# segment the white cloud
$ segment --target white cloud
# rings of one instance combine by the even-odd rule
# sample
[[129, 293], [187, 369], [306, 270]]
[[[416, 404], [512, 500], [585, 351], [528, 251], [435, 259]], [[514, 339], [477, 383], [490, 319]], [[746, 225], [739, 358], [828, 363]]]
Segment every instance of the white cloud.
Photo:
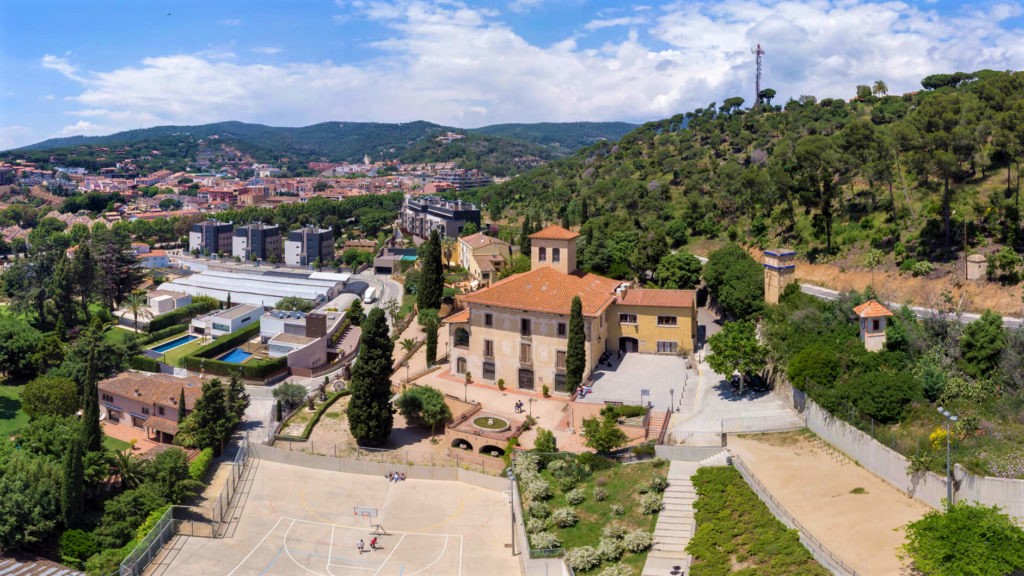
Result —
[[648, 22], [631, 24], [629, 32], [596, 47], [579, 45], [572, 36], [545, 46], [530, 43], [491, 13], [451, 1], [441, 4], [413, 1], [348, 3], [373, 25], [384, 26], [386, 37], [372, 45], [382, 54], [366, 63], [340, 64], [332, 61], [249, 64], [204, 53], [150, 57], [131, 67], [80, 73], [64, 59], [47, 55], [43, 65], [80, 80], [85, 89], [73, 99], [82, 107], [78, 114], [117, 129], [164, 123], [198, 123], [231, 119], [293, 125], [332, 120], [406, 121], [420, 119], [466, 127], [502, 122], [597, 120], [645, 120], [662, 118], [738, 94], [748, 98], [753, 92], [753, 58], [748, 49], [759, 41], [767, 51], [764, 85], [776, 89], [780, 100], [790, 96], [851, 97], [856, 85], [883, 79], [894, 93], [919, 88], [919, 79], [930, 73], [959, 70], [1024, 68], [1024, 42], [998, 21], [968, 12], [950, 18], [897, 1], [840, 0], [736, 0], [731, 3], [685, 2], [642, 12]]
[[268, 55], [274, 55], [282, 52], [282, 48], [270, 46], [264, 47], [257, 47], [252, 49], [252, 52]]
[[616, 18], [598, 19], [587, 22], [584, 26], [585, 30], [594, 31], [606, 28], [625, 26], [633, 26], [646, 23], [648, 19], [641, 17], [620, 17]]
[[111, 131], [108, 127], [97, 125], [87, 121], [81, 120], [72, 125], [68, 125], [63, 127], [59, 134], [60, 137], [83, 135], [97, 135], [109, 133]]
[[545, 0], [514, 0], [508, 4], [509, 10], [519, 13], [525, 13], [543, 4]]
[[241, 19], [226, 19], [219, 21], [220, 24], [226, 26], [237, 26], [241, 25], [242, 21]]
[[76, 81], [82, 81], [82, 78], [78, 75], [76, 67], [68, 62], [66, 58], [45, 54], [41, 62], [43, 67], [56, 70], [66, 77]]
[[56, 96], [53, 94], [47, 94], [43, 96], [42, 95], [42, 99], [49, 101], [52, 101], [56, 99]]

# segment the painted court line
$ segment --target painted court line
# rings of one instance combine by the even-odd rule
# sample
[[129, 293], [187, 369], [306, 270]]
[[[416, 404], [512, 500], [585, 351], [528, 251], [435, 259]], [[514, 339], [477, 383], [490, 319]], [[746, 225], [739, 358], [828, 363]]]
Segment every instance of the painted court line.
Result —
[[393, 546], [390, 552], [378, 569], [374, 572], [374, 576], [376, 576], [387, 564], [394, 553], [400, 546], [406, 535], [407, 534], [403, 534], [400, 538], [398, 542]]
[[[326, 576], [322, 574], [314, 571], [299, 563], [292, 555], [287, 543], [288, 535], [297, 521], [293, 519], [291, 524], [288, 529], [287, 529], [283, 538], [283, 543], [286, 553], [293, 563], [301, 568], [307, 572], [314, 574], [318, 576]], [[329, 564], [329, 558], [328, 561]]]
[[227, 576], [232, 576], [264, 543], [273, 531], [277, 529], [278, 525], [285, 519], [281, 517], [274, 525], [241, 561], [229, 572]]
[[425, 571], [438, 562], [443, 558], [446, 551], [449, 537], [445, 536], [444, 543], [440, 553], [434, 561], [427, 565], [423, 568], [415, 572], [411, 572], [409, 576], [415, 576]]

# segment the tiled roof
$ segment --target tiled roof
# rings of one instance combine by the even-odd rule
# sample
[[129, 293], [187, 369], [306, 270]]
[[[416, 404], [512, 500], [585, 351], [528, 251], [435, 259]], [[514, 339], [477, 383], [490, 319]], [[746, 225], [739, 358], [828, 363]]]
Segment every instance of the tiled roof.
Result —
[[474, 259], [482, 272], [490, 272], [495, 270], [492, 260], [487, 256], [483, 255], [481, 256], [474, 256]]
[[474, 249], [484, 247], [494, 243], [507, 244], [507, 243], [499, 239], [486, 235], [480, 232], [468, 236], [460, 238], [460, 241], [464, 243], [468, 246]]
[[178, 424], [167, 419], [156, 416], [150, 416], [145, 422], [145, 426], [171, 435], [176, 435], [178, 432]]
[[443, 319], [443, 323], [452, 324], [465, 323], [469, 321], [470, 315], [469, 309], [464, 309]]
[[614, 299], [614, 291], [621, 281], [590, 274], [564, 274], [549, 266], [508, 277], [482, 290], [462, 296], [461, 301], [471, 304], [475, 303], [498, 307], [568, 315], [573, 297], [580, 295], [584, 316], [594, 317], [603, 311]]
[[870, 300], [854, 308], [853, 310], [860, 318], [867, 318], [886, 317], [893, 316], [893, 313], [880, 303], [874, 300]]
[[645, 289], [644, 289], [627, 289], [619, 299], [619, 304], [630, 306], [651, 307], [675, 307], [688, 308], [693, 306], [696, 292], [692, 290]]
[[134, 372], [123, 372], [111, 378], [99, 382], [98, 386], [100, 391], [124, 398], [136, 400], [144, 404], [153, 404], [175, 408], [179, 398], [181, 389], [185, 389], [186, 409], [193, 409], [196, 399], [202, 395], [202, 381], [196, 377], [178, 378], [170, 375]]
[[566, 229], [558, 225], [551, 225], [531, 235], [528, 238], [535, 239], [571, 240], [578, 237], [579, 234]]

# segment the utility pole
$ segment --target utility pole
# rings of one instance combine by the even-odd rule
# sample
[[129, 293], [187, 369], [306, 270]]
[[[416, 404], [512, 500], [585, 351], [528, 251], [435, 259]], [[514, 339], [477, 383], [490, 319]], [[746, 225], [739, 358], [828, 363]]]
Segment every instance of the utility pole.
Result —
[[762, 66], [762, 57], [765, 53], [758, 42], [756, 48], [750, 50], [756, 57], [755, 97], [755, 107], [759, 106], [761, 102], [761, 88]]

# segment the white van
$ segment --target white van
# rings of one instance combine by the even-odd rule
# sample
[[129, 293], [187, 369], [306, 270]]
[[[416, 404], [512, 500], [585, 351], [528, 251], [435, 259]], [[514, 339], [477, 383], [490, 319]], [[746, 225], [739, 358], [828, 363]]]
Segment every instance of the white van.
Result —
[[363, 298], [363, 302], [368, 304], [373, 302], [375, 298], [375, 291], [376, 291], [375, 287], [368, 287], [364, 293]]

